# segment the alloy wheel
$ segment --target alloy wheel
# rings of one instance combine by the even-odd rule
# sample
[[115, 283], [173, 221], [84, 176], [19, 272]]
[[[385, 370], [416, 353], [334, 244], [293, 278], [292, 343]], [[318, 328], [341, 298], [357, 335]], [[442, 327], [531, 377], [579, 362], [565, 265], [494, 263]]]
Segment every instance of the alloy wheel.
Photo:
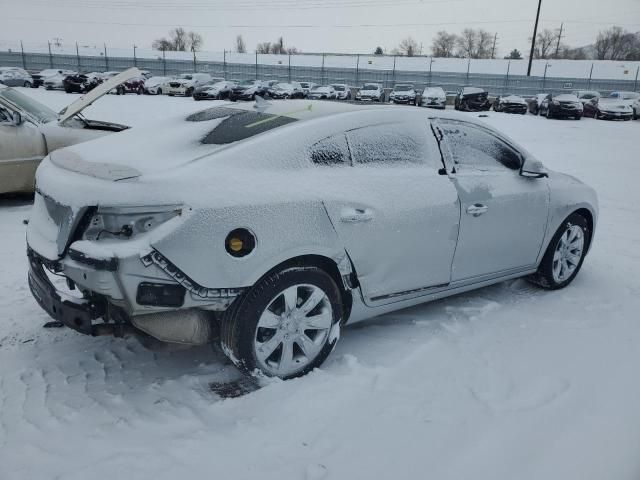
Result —
[[328, 296], [321, 288], [308, 284], [298, 284], [287, 288], [273, 298], [262, 313], [257, 324], [254, 340], [254, 350], [256, 359], [261, 368], [274, 375], [285, 377], [300, 371], [316, 359], [323, 349], [329, 338], [333, 320], [332, 306]]
[[579, 266], [584, 250], [584, 233], [581, 227], [577, 225], [570, 225], [562, 235], [559, 240], [555, 250], [553, 258], [552, 271], [553, 277], [556, 282], [561, 283], [569, 279]]

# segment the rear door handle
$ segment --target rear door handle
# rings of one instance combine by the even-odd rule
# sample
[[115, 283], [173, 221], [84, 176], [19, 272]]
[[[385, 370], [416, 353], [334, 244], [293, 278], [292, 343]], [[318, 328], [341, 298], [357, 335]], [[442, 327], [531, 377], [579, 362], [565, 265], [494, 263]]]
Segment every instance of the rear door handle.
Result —
[[366, 222], [372, 220], [374, 217], [372, 210], [368, 209], [354, 208], [346, 208], [341, 211], [340, 217], [340, 221], [348, 223], [353, 223]]
[[477, 217], [487, 212], [488, 210], [488, 206], [481, 204], [477, 203], [472, 205], [471, 205], [467, 208], [466, 212], [471, 215], [475, 217]]

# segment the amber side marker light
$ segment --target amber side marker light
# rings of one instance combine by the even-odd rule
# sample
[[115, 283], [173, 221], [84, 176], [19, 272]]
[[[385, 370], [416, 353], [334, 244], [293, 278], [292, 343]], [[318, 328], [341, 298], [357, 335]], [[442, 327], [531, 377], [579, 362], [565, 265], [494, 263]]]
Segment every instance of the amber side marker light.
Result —
[[227, 235], [225, 242], [226, 251], [233, 257], [243, 257], [249, 254], [255, 249], [256, 241], [254, 235], [249, 230], [240, 228], [242, 229], [235, 229]]

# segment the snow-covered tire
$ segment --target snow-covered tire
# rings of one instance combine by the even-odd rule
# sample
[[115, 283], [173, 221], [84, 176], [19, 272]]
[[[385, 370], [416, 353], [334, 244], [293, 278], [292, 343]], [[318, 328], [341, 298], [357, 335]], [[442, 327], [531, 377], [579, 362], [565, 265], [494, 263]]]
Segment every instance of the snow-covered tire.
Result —
[[[303, 376], [322, 364], [333, 349], [339, 337], [339, 326], [343, 313], [340, 290], [330, 275], [315, 266], [298, 266], [286, 268], [266, 275], [232, 304], [222, 317], [220, 327], [220, 340], [223, 351], [244, 374], [273, 376], [286, 379]], [[321, 297], [316, 306], [304, 314], [307, 300], [314, 300]], [[292, 357], [284, 354], [290, 351]]]
[[[543, 288], [553, 290], [563, 288], [572, 282], [580, 270], [590, 243], [592, 233], [587, 220], [581, 214], [573, 213], [561, 225], [550, 242], [543, 258], [536, 273], [528, 277], [528, 280]], [[565, 265], [571, 269], [566, 272], [566, 276], [558, 276], [558, 265], [562, 271], [561, 263], [569, 258], [573, 261]], [[574, 242], [569, 241], [576, 235]]]
[[23, 87], [27, 88], [31, 88], [32, 86], [31, 82], [27, 81], [25, 81], [23, 85]]

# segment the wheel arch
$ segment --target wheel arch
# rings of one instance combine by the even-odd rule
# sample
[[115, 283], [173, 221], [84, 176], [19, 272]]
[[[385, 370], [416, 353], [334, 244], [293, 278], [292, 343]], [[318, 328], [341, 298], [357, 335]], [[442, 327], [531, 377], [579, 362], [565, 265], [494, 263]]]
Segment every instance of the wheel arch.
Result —
[[342, 324], [346, 323], [350, 315], [353, 304], [353, 299], [352, 290], [347, 287], [345, 277], [351, 278], [356, 275], [347, 256], [344, 258], [348, 266], [348, 273], [345, 273], [345, 267], [341, 269], [336, 261], [332, 258], [323, 255], [315, 254], [305, 254], [293, 257], [279, 263], [263, 274], [257, 282], [266, 277], [278, 271], [294, 267], [308, 267], [312, 266], [321, 269], [331, 277], [339, 289], [343, 307], [343, 317], [341, 321]]

